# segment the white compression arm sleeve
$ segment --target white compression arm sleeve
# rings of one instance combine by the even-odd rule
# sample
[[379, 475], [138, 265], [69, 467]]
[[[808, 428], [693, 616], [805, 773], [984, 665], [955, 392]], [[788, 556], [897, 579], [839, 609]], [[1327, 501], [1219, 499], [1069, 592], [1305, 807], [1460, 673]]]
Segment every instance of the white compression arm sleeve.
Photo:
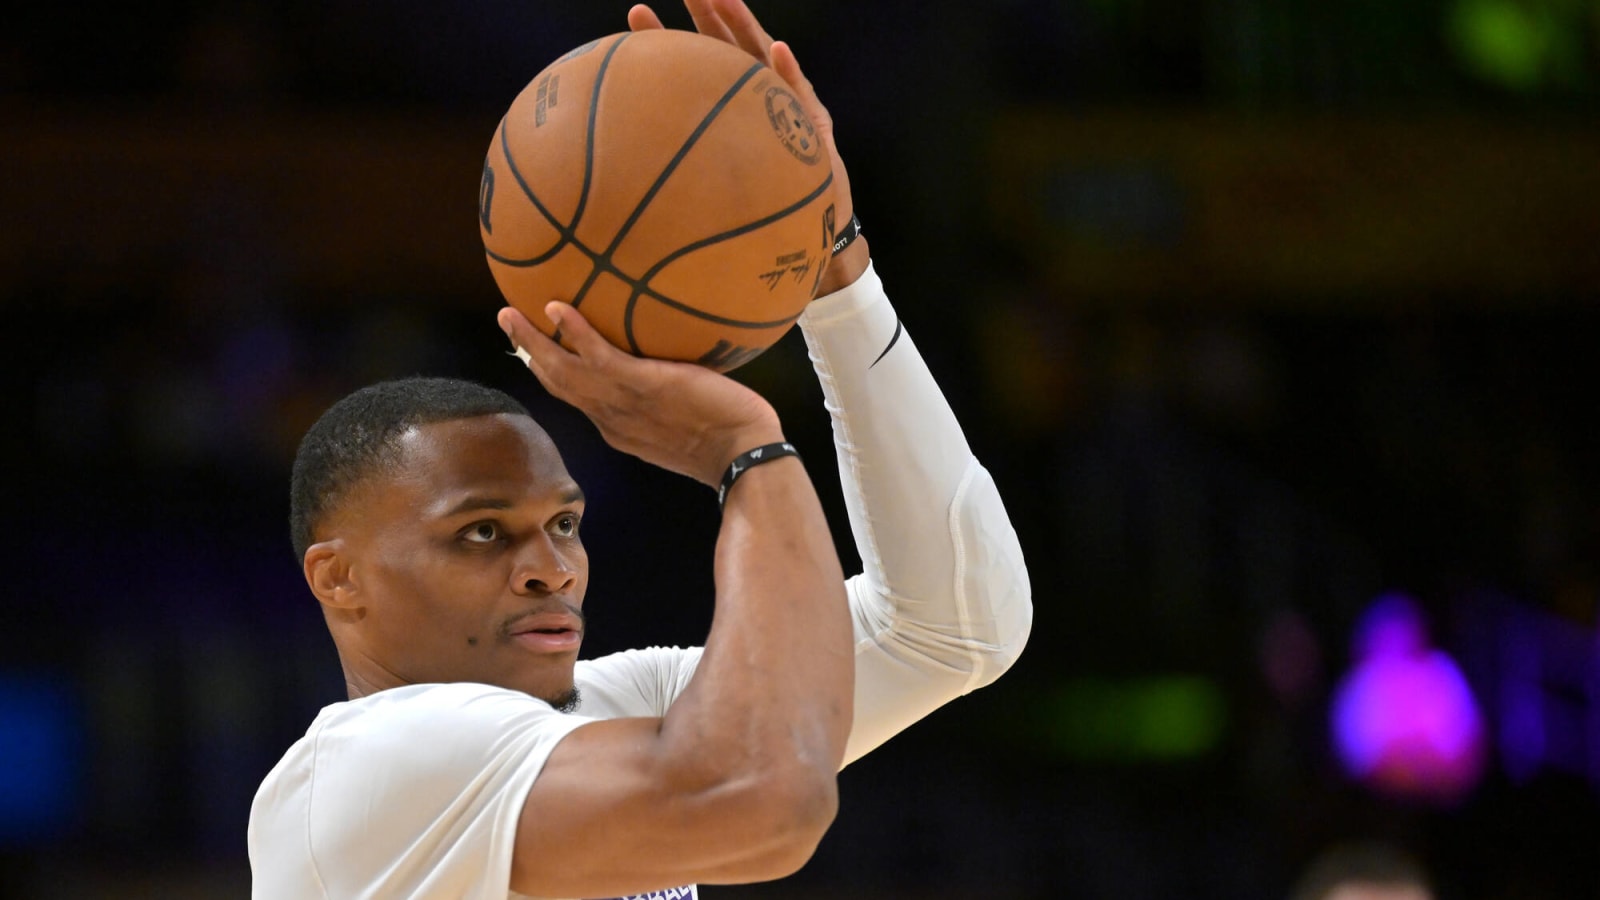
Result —
[[847, 764], [948, 701], [993, 681], [1015, 661], [1027, 640], [1032, 620], [1031, 592], [1021, 549], [992, 479], [971, 453], [958, 422], [887, 298], [873, 267], [852, 285], [813, 302], [799, 321], [830, 413], [849, 520], [864, 570], [847, 583], [856, 638], [855, 720], [846, 753]]

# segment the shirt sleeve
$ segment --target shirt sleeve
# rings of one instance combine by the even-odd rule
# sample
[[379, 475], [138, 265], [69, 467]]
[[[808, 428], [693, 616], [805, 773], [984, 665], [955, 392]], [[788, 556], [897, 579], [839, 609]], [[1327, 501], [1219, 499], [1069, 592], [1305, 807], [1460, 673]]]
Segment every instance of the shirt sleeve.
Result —
[[845, 760], [851, 762], [946, 702], [994, 681], [1018, 658], [1032, 627], [1031, 591], [1020, 545], [991, 476], [972, 454], [958, 422], [890, 302], [872, 266], [851, 286], [813, 302], [799, 320], [830, 417], [848, 517], [864, 570], [847, 583], [856, 639], [855, 718]]
[[564, 736], [592, 719], [558, 713], [549, 705], [517, 692], [478, 685], [440, 685], [404, 699], [382, 704], [359, 717], [330, 723], [315, 736], [313, 778], [307, 814], [308, 844], [327, 897], [447, 897], [501, 900], [507, 898], [516, 829], [526, 795], [553, 749]]

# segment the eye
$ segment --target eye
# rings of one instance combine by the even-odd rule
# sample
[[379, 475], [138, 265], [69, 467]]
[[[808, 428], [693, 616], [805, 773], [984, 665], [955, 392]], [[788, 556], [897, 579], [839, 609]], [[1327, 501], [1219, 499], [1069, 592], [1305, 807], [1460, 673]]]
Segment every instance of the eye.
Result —
[[470, 525], [462, 534], [462, 538], [470, 543], [491, 543], [501, 538], [501, 530], [495, 522], [485, 521]]
[[580, 519], [578, 515], [570, 513], [559, 515], [553, 522], [553, 528], [559, 535], [568, 537], [575, 536], [578, 531]]

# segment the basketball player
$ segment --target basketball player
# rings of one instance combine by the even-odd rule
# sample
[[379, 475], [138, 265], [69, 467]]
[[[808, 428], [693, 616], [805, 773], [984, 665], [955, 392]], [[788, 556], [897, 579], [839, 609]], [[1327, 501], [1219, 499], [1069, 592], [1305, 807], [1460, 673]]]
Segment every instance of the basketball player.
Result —
[[[265, 780], [251, 810], [249, 845], [256, 898], [696, 898], [696, 883], [743, 883], [783, 877], [806, 863], [837, 811], [836, 771], [944, 703], [993, 681], [1015, 661], [1030, 631], [1032, 607], [1022, 554], [993, 482], [978, 461], [872, 270], [865, 237], [839, 247], [818, 294], [800, 321], [830, 412], [851, 527], [865, 570], [845, 581], [816, 493], [769, 403], [737, 382], [699, 366], [636, 358], [611, 347], [570, 306], [550, 305], [564, 339], [558, 346], [508, 307], [498, 320], [541, 384], [588, 415], [613, 447], [717, 489], [723, 517], [714, 551], [714, 621], [703, 649], [651, 648], [578, 662], [588, 568], [579, 533], [585, 500], [550, 439], [510, 396], [456, 380], [412, 379], [370, 386], [338, 402], [308, 431], [294, 464], [292, 530], [309, 587], [321, 604], [343, 666], [350, 700], [326, 707]], [[773, 43], [740, 0], [687, 0], [698, 28], [765, 59], [793, 86], [832, 153], [831, 124], [785, 45]], [[842, 222], [853, 212], [842, 165], [833, 154]], [[646, 7], [629, 12], [633, 29], [661, 27]], [[687, 602], [666, 587], [653, 602]]]
[[1427, 871], [1418, 859], [1398, 846], [1376, 840], [1333, 844], [1315, 857], [1290, 892], [1290, 900], [1433, 900], [1435, 894]]

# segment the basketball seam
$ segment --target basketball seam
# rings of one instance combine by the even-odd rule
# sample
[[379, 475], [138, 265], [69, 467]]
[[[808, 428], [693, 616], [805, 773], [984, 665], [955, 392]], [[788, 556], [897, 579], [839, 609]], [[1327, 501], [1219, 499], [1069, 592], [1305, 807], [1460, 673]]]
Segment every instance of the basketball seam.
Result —
[[[607, 262], [652, 201], [698, 141], [738, 94], [745, 84], [765, 67], [756, 61], [725, 91], [681, 145], [617, 231], [605, 252]], [[624, 313], [624, 335], [632, 352], [638, 355], [641, 351], [633, 335], [632, 313], [641, 284], [633, 279], [626, 279], [632, 283], [633, 291]], [[580, 292], [580, 296], [597, 280], [597, 273], [592, 273]]]
[[522, 175], [510, 150], [507, 123], [503, 117], [500, 127], [500, 139], [502, 150], [512, 174], [524, 194], [551, 226], [557, 229], [560, 238], [549, 250], [535, 257], [523, 260], [508, 259], [485, 248], [492, 259], [513, 267], [530, 267], [546, 261], [570, 243], [589, 256], [592, 262], [597, 262], [597, 254], [577, 239], [575, 232], [585, 210], [592, 179], [594, 141], [600, 89], [613, 55], [630, 34], [623, 34], [608, 49], [597, 70], [588, 116], [583, 180], [577, 205], [571, 223], [565, 225], [545, 207]]
[[501, 149], [513, 176], [526, 197], [559, 235], [557, 242], [545, 252], [527, 259], [512, 259], [485, 248], [489, 259], [512, 268], [532, 267], [548, 260], [570, 245], [586, 256], [591, 264], [591, 272], [569, 303], [576, 309], [603, 272], [612, 275], [632, 288], [623, 318], [624, 333], [632, 353], [641, 354], [633, 333], [633, 319], [638, 299], [645, 295], [665, 306], [697, 319], [729, 327], [756, 330], [791, 324], [801, 313], [773, 321], [755, 322], [732, 319], [696, 309], [651, 287], [648, 282], [671, 262], [695, 250], [744, 234], [783, 218], [810, 203], [832, 184], [832, 173], [805, 197], [783, 210], [737, 228], [687, 244], [658, 261], [638, 279], [617, 268], [611, 258], [650, 203], [696, 143], [723, 112], [746, 83], [765, 67], [756, 61], [727, 90], [686, 139], [603, 251], [596, 251], [577, 237], [576, 230], [584, 213], [591, 188], [598, 113], [602, 87], [611, 60], [628, 34], [623, 35], [609, 47], [597, 70], [589, 108], [583, 182], [571, 223], [565, 225], [542, 203], [521, 173], [511, 152], [507, 124], [502, 120], [500, 134]]
[[622, 242], [655, 196], [694, 146], [732, 101], [742, 87], [765, 66], [757, 61], [732, 84], [703, 117], [701, 121], [680, 146], [622, 225], [618, 229], [605, 253], [609, 257]]
[[635, 284], [635, 288], [627, 303], [624, 318], [624, 329], [630, 345], [638, 352], [632, 333], [632, 321], [637, 302], [641, 295], [646, 295], [668, 307], [700, 319], [727, 326], [754, 329], [773, 327], [793, 322], [799, 314], [769, 322], [750, 322], [728, 319], [690, 307], [666, 296], [650, 287], [650, 281], [672, 262], [692, 252], [722, 241], [731, 239], [782, 219], [811, 203], [830, 187], [833, 179], [831, 171], [821, 184], [802, 199], [779, 211], [734, 229], [693, 242], [665, 256], [649, 269]]

